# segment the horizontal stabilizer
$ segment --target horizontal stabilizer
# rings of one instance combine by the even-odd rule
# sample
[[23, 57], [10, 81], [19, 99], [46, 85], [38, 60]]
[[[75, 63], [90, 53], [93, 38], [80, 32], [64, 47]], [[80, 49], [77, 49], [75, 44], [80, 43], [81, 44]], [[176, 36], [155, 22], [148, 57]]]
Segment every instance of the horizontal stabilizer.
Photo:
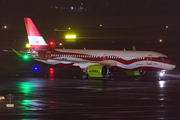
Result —
[[22, 57], [22, 54], [14, 49], [11, 49], [20, 57]]
[[3, 50], [3, 52], [15, 52], [12, 50]]

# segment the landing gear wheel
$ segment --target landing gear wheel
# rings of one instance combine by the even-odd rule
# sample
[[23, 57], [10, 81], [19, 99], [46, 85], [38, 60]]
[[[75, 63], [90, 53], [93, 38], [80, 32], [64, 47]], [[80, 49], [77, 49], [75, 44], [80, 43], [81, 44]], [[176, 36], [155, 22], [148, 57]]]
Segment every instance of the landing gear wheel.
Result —
[[108, 78], [113, 78], [113, 76], [112, 72], [109, 72], [108, 74]]
[[146, 71], [140, 70], [139, 73], [141, 75], [143, 75], [145, 72]]
[[83, 80], [84, 79], [88, 79], [89, 78], [88, 74], [83, 74], [85, 75], [82, 75]]

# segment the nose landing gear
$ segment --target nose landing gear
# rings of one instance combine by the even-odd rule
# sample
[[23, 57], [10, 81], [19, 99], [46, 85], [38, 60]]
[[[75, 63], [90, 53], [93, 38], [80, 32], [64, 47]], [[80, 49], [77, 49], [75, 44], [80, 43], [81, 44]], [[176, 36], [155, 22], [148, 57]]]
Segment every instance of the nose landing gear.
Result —
[[161, 71], [160, 73], [159, 71], [159, 77], [163, 77], [165, 73], [165, 71]]

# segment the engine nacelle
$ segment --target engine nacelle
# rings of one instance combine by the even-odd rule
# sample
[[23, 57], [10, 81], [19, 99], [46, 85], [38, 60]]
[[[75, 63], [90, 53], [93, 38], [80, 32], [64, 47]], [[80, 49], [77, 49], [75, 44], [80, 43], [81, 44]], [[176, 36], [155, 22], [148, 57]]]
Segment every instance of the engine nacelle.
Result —
[[87, 72], [89, 76], [90, 77], [108, 77], [109, 69], [107, 66], [101, 65], [91, 65], [87, 68]]

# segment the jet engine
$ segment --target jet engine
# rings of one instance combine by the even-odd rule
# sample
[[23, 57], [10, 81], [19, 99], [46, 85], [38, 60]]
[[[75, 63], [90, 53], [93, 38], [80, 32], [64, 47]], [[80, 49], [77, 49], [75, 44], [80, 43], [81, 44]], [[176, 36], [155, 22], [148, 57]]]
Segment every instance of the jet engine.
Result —
[[87, 72], [90, 78], [91, 77], [108, 77], [109, 69], [107, 66], [101, 65], [90, 65], [89, 67], [88, 65]]

